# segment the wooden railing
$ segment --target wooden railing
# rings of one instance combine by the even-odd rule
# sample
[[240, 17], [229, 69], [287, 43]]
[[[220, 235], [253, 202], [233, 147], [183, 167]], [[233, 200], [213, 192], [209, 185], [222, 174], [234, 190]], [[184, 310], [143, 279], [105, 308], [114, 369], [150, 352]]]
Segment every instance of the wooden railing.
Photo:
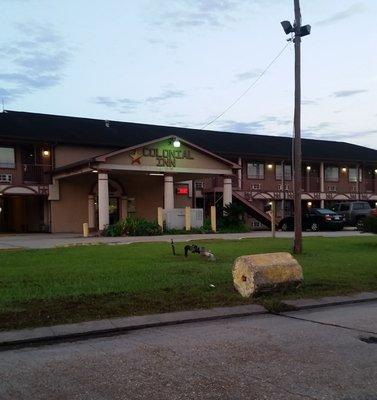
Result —
[[49, 184], [51, 181], [51, 166], [47, 165], [29, 164], [22, 164], [23, 178], [23, 183], [45, 184]]

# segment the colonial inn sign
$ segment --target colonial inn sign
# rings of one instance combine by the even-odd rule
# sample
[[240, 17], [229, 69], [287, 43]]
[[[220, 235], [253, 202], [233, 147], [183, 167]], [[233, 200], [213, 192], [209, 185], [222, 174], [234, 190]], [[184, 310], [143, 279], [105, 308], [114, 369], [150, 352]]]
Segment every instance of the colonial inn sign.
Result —
[[129, 154], [132, 160], [131, 164], [133, 165], [136, 164], [141, 165], [141, 161], [142, 157], [150, 157], [156, 159], [156, 166], [161, 167], [176, 167], [176, 161], [181, 159], [194, 160], [189, 149], [165, 149], [154, 147], [153, 148], [147, 147], [143, 147], [145, 148], [135, 150]]

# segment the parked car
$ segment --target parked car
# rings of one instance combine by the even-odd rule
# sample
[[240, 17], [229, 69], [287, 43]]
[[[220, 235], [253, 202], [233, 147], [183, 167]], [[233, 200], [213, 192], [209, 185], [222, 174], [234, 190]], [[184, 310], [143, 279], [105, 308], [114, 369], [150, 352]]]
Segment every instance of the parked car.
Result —
[[[328, 229], [331, 230], [342, 230], [345, 222], [344, 217], [340, 214], [328, 209], [314, 208], [303, 211], [302, 220], [302, 230], [309, 230], [316, 231]], [[294, 229], [294, 216], [290, 217], [283, 218], [279, 223], [278, 228], [284, 231], [289, 231]]]
[[357, 201], [355, 202], [342, 202], [338, 203], [331, 207], [331, 210], [344, 216], [346, 225], [352, 226], [356, 226], [360, 228], [362, 225], [362, 220], [366, 217], [372, 214], [372, 209], [369, 203], [365, 201]]

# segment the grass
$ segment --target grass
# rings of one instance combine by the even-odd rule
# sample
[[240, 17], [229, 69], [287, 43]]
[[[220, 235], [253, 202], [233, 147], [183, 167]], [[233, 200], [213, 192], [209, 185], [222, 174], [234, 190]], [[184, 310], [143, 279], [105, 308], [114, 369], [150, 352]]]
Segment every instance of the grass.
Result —
[[111, 317], [242, 304], [260, 302], [275, 309], [282, 298], [314, 297], [372, 290], [377, 290], [377, 237], [322, 238], [313, 237], [304, 239], [304, 252], [298, 259], [304, 270], [304, 285], [297, 290], [281, 292], [245, 300], [233, 289], [231, 267], [235, 258], [240, 255], [280, 251], [290, 251], [292, 243], [290, 239], [270, 239], [260, 238], [231, 241], [216, 240], [199, 242], [213, 251], [217, 258], [217, 262], [209, 262], [191, 253], [187, 259], [183, 256], [183, 243], [176, 244], [178, 255], [173, 257], [169, 243], [138, 243], [114, 246], [98, 245], [44, 250], [0, 251], [0, 329], [12, 329]]

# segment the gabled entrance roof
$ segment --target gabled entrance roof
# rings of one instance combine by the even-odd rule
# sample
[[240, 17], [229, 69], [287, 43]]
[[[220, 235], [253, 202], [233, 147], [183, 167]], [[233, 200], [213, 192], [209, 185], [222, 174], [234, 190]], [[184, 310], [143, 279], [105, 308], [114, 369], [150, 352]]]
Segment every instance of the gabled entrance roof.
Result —
[[[229, 175], [233, 174], [240, 166], [203, 148], [174, 135], [170, 135], [165, 137], [156, 139], [129, 147], [117, 150], [57, 168], [54, 170], [55, 175], [71, 171], [80, 170], [82, 173], [97, 169], [102, 170], [145, 171], [153, 172], [174, 173], [221, 174]], [[173, 140], [178, 140], [181, 144], [180, 148], [173, 147]]]

